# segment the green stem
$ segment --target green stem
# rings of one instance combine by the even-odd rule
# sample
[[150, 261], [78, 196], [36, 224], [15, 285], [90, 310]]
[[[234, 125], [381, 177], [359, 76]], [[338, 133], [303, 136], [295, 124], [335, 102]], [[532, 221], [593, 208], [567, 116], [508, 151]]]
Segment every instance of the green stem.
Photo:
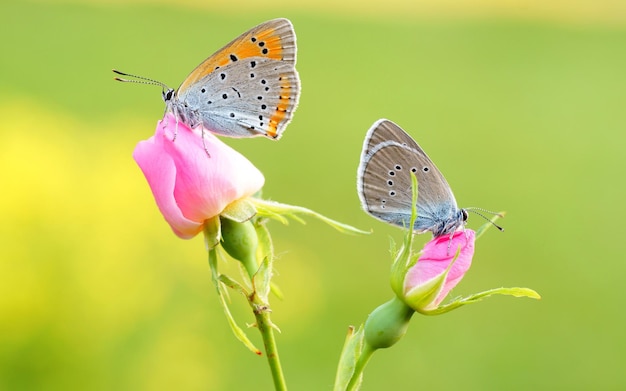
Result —
[[279, 357], [274, 331], [275, 327], [270, 318], [270, 309], [267, 300], [267, 296], [269, 289], [269, 279], [271, 275], [271, 265], [257, 262], [257, 251], [259, 244], [258, 236], [255, 228], [251, 221], [241, 223], [225, 218], [221, 218], [222, 246], [231, 256], [241, 262], [248, 274], [253, 288], [252, 293], [246, 293], [247, 298], [256, 319], [256, 325], [261, 335], [264, 345], [266, 355], [276, 391], [287, 391], [285, 380]]
[[270, 317], [270, 311], [267, 305], [258, 300], [256, 294], [254, 294], [249, 299], [251, 305], [256, 319], [256, 324], [262, 337], [268, 362], [273, 379], [275, 388], [278, 391], [283, 391], [287, 390], [286, 383], [280, 361], [274, 333], [274, 327]]
[[355, 391], [359, 389], [361, 382], [364, 370], [371, 357], [376, 350], [388, 348], [396, 344], [406, 333], [414, 310], [409, 307], [400, 299], [395, 296], [378, 307], [370, 313], [364, 325], [363, 342], [363, 347], [361, 352], [355, 365], [354, 372], [346, 389], [348, 391]]
[[[228, 254], [242, 263], [247, 272], [253, 287], [252, 294], [237, 283], [229, 284], [229, 287], [238, 291], [246, 296], [256, 319], [256, 325], [260, 332], [273, 380], [276, 391], [286, 391], [287, 387], [278, 355], [278, 350], [274, 336], [274, 325], [270, 318], [270, 309], [267, 303], [267, 292], [269, 288], [265, 289], [270, 280], [265, 281], [264, 277], [268, 277], [266, 264], [262, 263], [260, 268], [256, 256], [256, 251], [259, 244], [256, 230], [250, 221], [240, 223], [222, 217], [213, 225], [205, 225], [205, 232], [208, 244], [216, 241], [208, 239], [219, 237], [221, 232], [221, 245]], [[215, 249], [209, 245], [209, 262], [214, 283], [223, 302], [225, 311], [232, 329], [239, 340], [243, 342], [248, 348], [253, 347], [245, 335], [234, 322], [220, 292], [219, 286], [220, 280], [225, 279], [233, 281], [229, 278], [224, 278], [217, 272], [217, 258]], [[250, 349], [258, 354], [262, 353], [257, 349]]]
[[366, 342], [355, 366], [354, 372], [347, 387], [346, 386], [346, 391], [357, 391], [360, 386], [363, 373], [366, 366], [373, 354], [376, 349], [374, 349]]

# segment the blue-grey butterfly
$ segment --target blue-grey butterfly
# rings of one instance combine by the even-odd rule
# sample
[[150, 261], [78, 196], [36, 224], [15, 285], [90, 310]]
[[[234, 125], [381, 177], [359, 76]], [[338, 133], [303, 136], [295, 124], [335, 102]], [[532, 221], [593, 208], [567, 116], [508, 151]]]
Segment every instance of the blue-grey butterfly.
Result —
[[412, 183], [410, 173], [415, 173], [418, 183], [417, 217], [413, 229], [419, 234], [430, 230], [434, 237], [451, 234], [464, 225], [468, 216], [467, 209], [459, 209], [450, 187], [442, 174], [416, 141], [400, 127], [389, 120], [381, 119], [374, 123], [366, 135], [357, 174], [357, 188], [362, 207], [370, 215], [385, 222], [407, 228], [410, 222], [412, 207]]
[[286, 19], [274, 19], [261, 24], [244, 33], [205, 60], [189, 74], [177, 90], [167, 87], [164, 83], [114, 70], [118, 74], [137, 78], [138, 80], [115, 78], [119, 81], [160, 85], [163, 89], [163, 99], [166, 104], [166, 112], [173, 112], [178, 120], [193, 129], [201, 125], [205, 131], [231, 137], [246, 137], [265, 136], [277, 140], [291, 119], [297, 106], [300, 94], [300, 80], [295, 68], [296, 60], [296, 36], [291, 22]]

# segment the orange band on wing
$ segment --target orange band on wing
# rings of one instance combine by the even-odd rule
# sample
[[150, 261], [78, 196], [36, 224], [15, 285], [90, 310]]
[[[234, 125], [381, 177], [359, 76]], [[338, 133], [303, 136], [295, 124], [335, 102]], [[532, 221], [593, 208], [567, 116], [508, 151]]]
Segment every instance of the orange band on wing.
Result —
[[262, 25], [243, 34], [208, 58], [194, 69], [179, 87], [179, 91], [184, 90], [207, 75], [213, 72], [218, 68], [229, 64], [229, 63], [253, 57], [261, 57], [276, 60], [283, 60], [283, 40], [280, 34], [286, 31], [278, 31], [274, 28], [265, 27], [264, 29]]
[[292, 94], [290, 81], [289, 77], [285, 75], [281, 75], [279, 79], [280, 81], [280, 92], [279, 101], [277, 105], [276, 110], [272, 116], [269, 121], [269, 127], [267, 133], [267, 135], [271, 137], [276, 138], [278, 134], [278, 126], [280, 122], [284, 120], [287, 114], [287, 111], [291, 105], [290, 99]]

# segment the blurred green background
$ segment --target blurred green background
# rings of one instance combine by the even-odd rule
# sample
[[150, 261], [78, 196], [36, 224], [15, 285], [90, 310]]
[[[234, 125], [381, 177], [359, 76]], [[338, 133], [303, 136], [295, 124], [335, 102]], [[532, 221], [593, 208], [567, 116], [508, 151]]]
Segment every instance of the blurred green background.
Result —
[[[373, 232], [370, 236], [345, 236], [316, 221], [286, 226], [270, 223], [278, 256], [276, 281], [284, 291], [284, 300], [273, 299], [273, 320], [283, 329], [277, 340], [291, 390], [330, 390], [347, 326], [362, 323], [369, 311], [392, 296], [388, 281], [390, 236], [399, 241], [403, 233], [362, 213], [354, 183], [364, 133], [378, 117], [392, 118], [416, 138], [445, 174], [460, 204], [507, 211], [504, 234], [491, 229], [478, 243], [472, 269], [452, 294], [467, 294], [498, 286], [527, 286], [539, 291], [542, 301], [497, 297], [440, 317], [415, 316], [406, 337], [397, 345], [374, 356], [367, 369], [363, 390], [414, 389], [433, 390], [626, 389], [626, 340], [624, 236], [626, 93], [626, 3], [618, 1], [538, 2], [454, 1], [316, 2], [186, 1], [183, 5], [110, 2], [0, 2], [2, 40], [0, 44], [0, 183], [0, 390], [271, 390], [267, 363], [235, 341], [222, 314], [210, 278], [202, 238], [184, 241], [174, 236], [156, 208], [149, 189], [131, 154], [136, 143], [151, 136], [163, 110], [158, 87], [115, 84], [111, 68], [156, 78], [174, 87], [203, 59], [242, 32], [269, 18], [290, 17], [297, 31], [303, 94], [294, 120], [279, 143], [264, 139], [226, 140], [259, 167], [266, 176], [264, 197], [311, 208], [328, 216]], [[242, 298], [233, 295], [233, 307], [240, 324], [253, 321]], [[477, 229], [482, 219], [471, 215], [469, 226]], [[248, 330], [255, 343], [260, 343], [255, 330]]]

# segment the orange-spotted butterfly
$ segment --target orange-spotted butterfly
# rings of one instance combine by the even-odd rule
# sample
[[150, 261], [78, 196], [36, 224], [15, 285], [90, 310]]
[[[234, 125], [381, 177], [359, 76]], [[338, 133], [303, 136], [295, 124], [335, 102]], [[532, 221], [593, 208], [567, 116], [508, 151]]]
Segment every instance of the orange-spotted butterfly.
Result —
[[199, 126], [210, 132], [231, 137], [247, 137], [264, 136], [274, 139], [280, 138], [285, 128], [290, 121], [297, 106], [300, 94], [300, 80], [295, 68], [296, 60], [296, 39], [293, 27], [289, 20], [280, 18], [268, 21], [259, 25], [244, 33], [205, 60], [190, 73], [177, 90], [171, 89], [161, 82], [112, 70], [117, 74], [133, 77], [141, 80], [115, 78], [120, 81], [160, 85], [163, 89], [162, 95], [166, 105], [166, 113], [171, 112], [177, 119], [193, 129]]

